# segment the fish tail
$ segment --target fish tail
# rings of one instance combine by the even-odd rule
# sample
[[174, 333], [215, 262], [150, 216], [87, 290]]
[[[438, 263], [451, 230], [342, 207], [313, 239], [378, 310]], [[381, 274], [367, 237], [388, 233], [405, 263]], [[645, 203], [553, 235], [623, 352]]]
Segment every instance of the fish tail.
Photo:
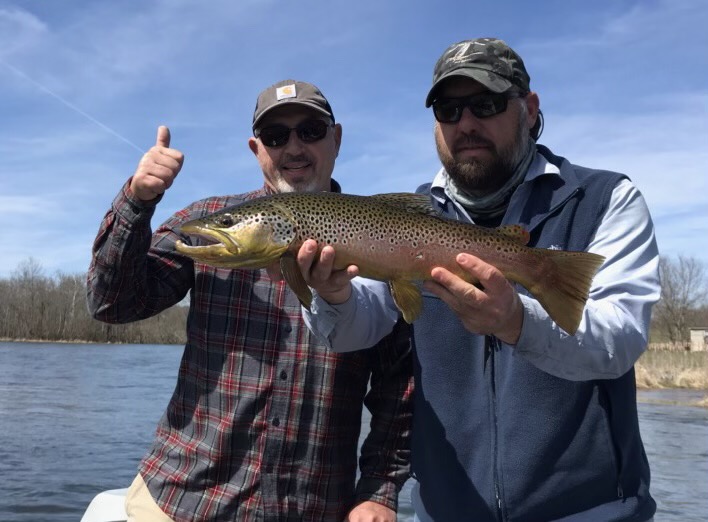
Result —
[[604, 261], [604, 257], [596, 254], [585, 252], [572, 252], [556, 250], [541, 250], [547, 262], [547, 270], [544, 270], [545, 276], [533, 282], [528, 288], [548, 313], [551, 318], [564, 330], [572, 335], [576, 332], [581, 320], [593, 278]]

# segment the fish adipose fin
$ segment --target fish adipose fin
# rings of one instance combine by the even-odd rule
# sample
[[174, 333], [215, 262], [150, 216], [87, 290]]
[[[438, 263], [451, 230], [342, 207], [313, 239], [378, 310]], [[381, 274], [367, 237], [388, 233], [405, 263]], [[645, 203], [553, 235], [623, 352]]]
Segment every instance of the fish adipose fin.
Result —
[[280, 258], [281, 273], [288, 285], [297, 296], [301, 304], [309, 311], [312, 303], [312, 293], [309, 287], [305, 281], [294, 257], [291, 253], [287, 252]]
[[400, 280], [391, 280], [389, 284], [390, 291], [396, 305], [401, 312], [405, 321], [410, 324], [419, 316], [422, 309], [422, 296], [418, 287], [410, 281]]
[[581, 321], [585, 305], [589, 295], [589, 290], [594, 276], [604, 261], [604, 257], [596, 254], [585, 252], [573, 252], [553, 250], [546, 250], [544, 254], [553, 266], [553, 270], [548, 271], [551, 275], [539, 281], [529, 282], [528, 285], [521, 281], [533, 294], [555, 322], [569, 334], [574, 335]]

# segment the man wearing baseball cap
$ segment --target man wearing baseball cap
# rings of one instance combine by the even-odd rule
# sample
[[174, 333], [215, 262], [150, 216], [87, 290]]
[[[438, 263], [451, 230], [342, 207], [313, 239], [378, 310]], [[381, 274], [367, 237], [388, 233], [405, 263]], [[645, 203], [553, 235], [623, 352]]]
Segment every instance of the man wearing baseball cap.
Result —
[[[174, 250], [177, 239], [189, 244], [196, 240], [180, 233], [181, 224], [246, 200], [280, 192], [341, 190], [331, 177], [343, 133], [324, 94], [312, 84], [288, 79], [268, 87], [257, 98], [249, 146], [265, 177], [263, 188], [245, 194], [211, 197], [194, 203], [173, 215], [152, 234], [149, 222], [157, 206], [183, 166], [184, 154], [172, 147], [168, 128], [159, 127], [156, 144], [144, 155], [132, 177], [124, 185], [102, 223], [94, 247], [88, 282], [88, 305], [95, 318], [112, 324], [144, 319], [174, 305], [190, 293], [187, 339], [175, 391], [157, 428], [155, 438], [126, 497], [126, 509], [130, 521], [320, 521], [395, 522], [398, 493], [409, 474], [412, 371], [409, 327], [402, 323], [374, 349], [350, 354], [332, 354], [307, 328], [300, 313], [300, 301], [283, 281], [273, 282], [264, 270], [231, 270], [198, 264]], [[359, 476], [357, 480], [358, 439], [364, 400], [371, 414], [371, 431], [361, 447]]]
[[[413, 504], [419, 521], [651, 521], [657, 505], [649, 493], [650, 471], [639, 430], [633, 365], [646, 347], [652, 306], [659, 299], [658, 254], [652, 221], [642, 195], [624, 174], [578, 166], [536, 142], [542, 130], [539, 95], [530, 89], [530, 77], [520, 56], [500, 39], [480, 38], [452, 44], [437, 61], [425, 103], [435, 118], [435, 141], [442, 166], [431, 182], [418, 189], [444, 217], [491, 227], [519, 223], [529, 231], [531, 247], [593, 252], [606, 258], [592, 283], [578, 330], [566, 333], [527, 290], [506, 280], [498, 269], [463, 251], [455, 259], [475, 285], [438, 266], [424, 285], [423, 312], [413, 323], [415, 359], [415, 391], [412, 458], [414, 475]], [[309, 270], [314, 255], [303, 255], [301, 266], [319, 295], [308, 318], [313, 329], [338, 352], [356, 350], [362, 343], [362, 332], [375, 341], [391, 330], [399, 315], [385, 284], [356, 278], [347, 284], [322, 261], [331, 257], [326, 246], [314, 271]]]

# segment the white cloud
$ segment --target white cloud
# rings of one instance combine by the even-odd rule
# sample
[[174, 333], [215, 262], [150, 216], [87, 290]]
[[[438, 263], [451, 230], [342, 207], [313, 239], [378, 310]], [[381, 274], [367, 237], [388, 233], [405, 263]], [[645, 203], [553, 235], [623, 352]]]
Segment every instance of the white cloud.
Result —
[[47, 26], [40, 19], [28, 12], [15, 7], [10, 8], [0, 8], [0, 60], [7, 56], [11, 55], [18, 50], [28, 47], [37, 42], [47, 33]]
[[[640, 34], [645, 41], [655, 42], [659, 45], [679, 51], [690, 39], [694, 28], [702, 31], [705, 21], [705, 3], [701, 0], [661, 0], [653, 2], [640, 2], [635, 4], [626, 12], [609, 19], [605, 27], [604, 37], [614, 37], [615, 42], [623, 42], [632, 41]], [[669, 38], [671, 35], [683, 37], [676, 47]], [[698, 38], [699, 32], [692, 35]]]
[[708, 136], [708, 121], [705, 114], [695, 109], [708, 101], [708, 96], [702, 95], [675, 103], [664, 98], [661, 105], [655, 103], [655, 97], [646, 98], [646, 109], [632, 114], [607, 113], [587, 114], [548, 114], [546, 131], [541, 141], [550, 143], [563, 155], [568, 155], [572, 161], [594, 167], [621, 171], [629, 175], [644, 193], [651, 208], [659, 210], [690, 207], [708, 203], [707, 184], [708, 150], [699, 136]]
[[15, 218], [17, 216], [36, 218], [36, 221], [30, 220], [27, 226], [42, 226], [41, 223], [47, 221], [52, 215], [56, 216], [59, 210], [56, 200], [36, 195], [26, 196], [14, 196], [0, 195], [0, 208], [2, 211], [0, 214], [0, 229], [17, 229]]
[[660, 249], [663, 254], [674, 255], [681, 253], [698, 257], [708, 262], [708, 173], [708, 150], [705, 146], [705, 140], [708, 135], [708, 121], [705, 113], [696, 110], [705, 100], [705, 95], [700, 95], [678, 104], [662, 98], [663, 104], [654, 104], [652, 97], [646, 100], [653, 110], [637, 114], [576, 114], [571, 116], [551, 115], [548, 127], [541, 141], [550, 145], [556, 153], [566, 157], [572, 162], [586, 166], [618, 171], [627, 174], [644, 195], [655, 222]]

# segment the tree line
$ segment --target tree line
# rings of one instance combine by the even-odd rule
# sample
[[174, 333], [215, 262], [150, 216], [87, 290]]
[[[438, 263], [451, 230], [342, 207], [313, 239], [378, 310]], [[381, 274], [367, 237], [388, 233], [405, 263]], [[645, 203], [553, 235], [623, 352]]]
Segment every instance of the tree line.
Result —
[[[110, 325], [97, 321], [89, 315], [86, 304], [86, 274], [74, 275], [58, 274], [52, 277], [46, 275], [38, 262], [31, 258], [22, 262], [9, 278], [0, 279], [0, 339], [20, 340], [71, 341], [107, 343], [182, 344], [186, 341], [185, 331], [187, 308], [181, 303], [151, 318], [124, 325]], [[654, 309], [650, 342], [687, 346], [690, 336], [689, 327], [708, 327], [708, 289], [706, 264], [695, 258], [679, 256], [675, 258], [662, 258], [660, 262], [662, 285], [661, 299]]]
[[53, 277], [47, 276], [38, 262], [31, 258], [22, 262], [9, 278], [0, 279], [0, 339], [17, 340], [36, 340], [68, 342], [163, 344], [183, 344], [186, 339], [185, 330], [187, 306], [176, 305], [153, 317], [132, 323], [116, 325], [103, 323], [92, 318], [88, 311], [86, 303], [86, 275], [76, 275], [58, 274]]

